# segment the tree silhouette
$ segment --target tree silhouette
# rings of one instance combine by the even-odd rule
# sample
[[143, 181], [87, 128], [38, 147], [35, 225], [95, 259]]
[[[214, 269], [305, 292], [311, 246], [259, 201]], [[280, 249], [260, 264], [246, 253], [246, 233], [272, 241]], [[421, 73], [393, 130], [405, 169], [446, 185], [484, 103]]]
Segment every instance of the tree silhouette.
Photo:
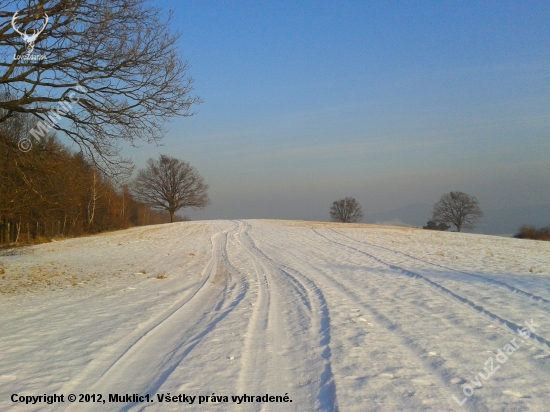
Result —
[[207, 193], [208, 186], [195, 168], [188, 163], [162, 154], [158, 160], [150, 158], [147, 163], [147, 167], [139, 171], [137, 176], [133, 183], [133, 192], [136, 198], [154, 209], [169, 211], [172, 223], [174, 220], [174, 215], [177, 210], [187, 207], [200, 208], [206, 207], [210, 203]]
[[439, 223], [449, 223], [455, 225], [459, 233], [462, 228], [474, 228], [476, 223], [483, 215], [476, 198], [465, 193], [457, 191], [442, 195], [440, 199], [434, 206], [432, 221]]
[[330, 209], [330, 215], [332, 220], [340, 222], [349, 223], [357, 222], [362, 220], [363, 216], [361, 205], [352, 197], [348, 197], [335, 201], [334, 201]]

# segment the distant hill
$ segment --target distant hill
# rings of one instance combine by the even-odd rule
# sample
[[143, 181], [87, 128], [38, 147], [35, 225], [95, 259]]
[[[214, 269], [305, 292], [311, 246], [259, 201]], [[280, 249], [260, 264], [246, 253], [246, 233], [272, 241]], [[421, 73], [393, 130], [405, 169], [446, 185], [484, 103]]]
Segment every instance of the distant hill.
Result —
[[363, 221], [365, 223], [372, 223], [385, 224], [399, 226], [406, 226], [421, 227], [427, 223], [431, 216], [433, 205], [418, 203], [408, 205], [387, 211], [374, 213], [365, 214]]

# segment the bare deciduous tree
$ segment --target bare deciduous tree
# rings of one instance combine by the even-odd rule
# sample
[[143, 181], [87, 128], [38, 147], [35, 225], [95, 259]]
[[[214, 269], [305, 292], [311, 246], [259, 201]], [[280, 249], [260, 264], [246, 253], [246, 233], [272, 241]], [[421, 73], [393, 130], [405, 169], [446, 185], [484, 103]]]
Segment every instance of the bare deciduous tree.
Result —
[[363, 216], [361, 205], [352, 197], [347, 197], [338, 201], [334, 201], [330, 209], [330, 215], [333, 221], [348, 223], [358, 222], [362, 220]]
[[432, 221], [439, 223], [449, 223], [455, 225], [459, 233], [462, 228], [474, 228], [476, 223], [483, 215], [476, 198], [465, 193], [457, 191], [442, 195], [440, 199], [434, 206]]
[[[120, 143], [159, 142], [164, 132], [164, 121], [171, 116], [191, 116], [191, 106], [201, 102], [200, 98], [191, 96], [193, 79], [188, 75], [188, 64], [181, 59], [178, 49], [179, 34], [171, 33], [169, 27], [170, 18], [164, 19], [160, 10], [144, 0], [13, 0], [3, 1], [0, 16], [0, 123], [18, 113], [31, 113], [38, 122], [35, 139], [53, 129], [64, 133], [76, 143], [84, 154], [101, 168], [112, 173], [130, 168], [131, 162], [120, 157]], [[39, 59], [28, 59], [30, 51]], [[33, 48], [28, 49], [30, 38]], [[21, 33], [29, 35], [24, 40]]]
[[188, 163], [162, 154], [158, 160], [149, 159], [146, 168], [139, 171], [133, 185], [133, 191], [136, 198], [154, 209], [169, 211], [172, 223], [176, 211], [186, 207], [203, 208], [209, 204], [207, 192], [208, 187], [195, 168]]

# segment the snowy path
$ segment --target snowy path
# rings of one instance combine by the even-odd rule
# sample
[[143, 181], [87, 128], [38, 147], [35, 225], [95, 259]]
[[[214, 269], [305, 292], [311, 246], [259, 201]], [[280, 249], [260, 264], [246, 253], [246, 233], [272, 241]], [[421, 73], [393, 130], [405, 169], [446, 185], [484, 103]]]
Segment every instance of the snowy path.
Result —
[[[131, 230], [43, 245], [0, 257], [0, 394], [0, 410], [123, 411], [219, 410], [254, 411], [451, 411], [545, 411], [550, 400], [550, 244], [485, 236], [359, 225], [276, 221], [213, 221], [184, 223]], [[23, 396], [65, 394], [65, 403], [27, 405], [11, 401], [12, 394]], [[233, 402], [232, 396], [267, 394], [289, 397], [293, 402]], [[109, 394], [150, 394], [151, 402], [109, 402]], [[106, 403], [69, 403], [68, 394], [102, 394]], [[196, 395], [194, 402], [160, 402], [157, 395]], [[199, 402], [199, 395], [225, 398]], [[530, 328], [529, 337], [517, 334], [521, 328]]]

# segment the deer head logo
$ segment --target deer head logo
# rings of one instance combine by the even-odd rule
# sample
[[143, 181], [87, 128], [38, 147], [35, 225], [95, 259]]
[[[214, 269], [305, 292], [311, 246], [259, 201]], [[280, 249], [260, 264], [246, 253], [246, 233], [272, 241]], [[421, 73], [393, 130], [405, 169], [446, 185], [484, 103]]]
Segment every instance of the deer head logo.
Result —
[[48, 22], [49, 18], [47, 14], [45, 14], [44, 24], [41, 28], [37, 30], [33, 30], [34, 33], [32, 35], [28, 35], [26, 29], [23, 33], [19, 31], [15, 23], [17, 18], [18, 12], [13, 15], [11, 23], [14, 31], [21, 35], [26, 44], [26, 49], [29, 54], [33, 52], [36, 40], [46, 27]]

